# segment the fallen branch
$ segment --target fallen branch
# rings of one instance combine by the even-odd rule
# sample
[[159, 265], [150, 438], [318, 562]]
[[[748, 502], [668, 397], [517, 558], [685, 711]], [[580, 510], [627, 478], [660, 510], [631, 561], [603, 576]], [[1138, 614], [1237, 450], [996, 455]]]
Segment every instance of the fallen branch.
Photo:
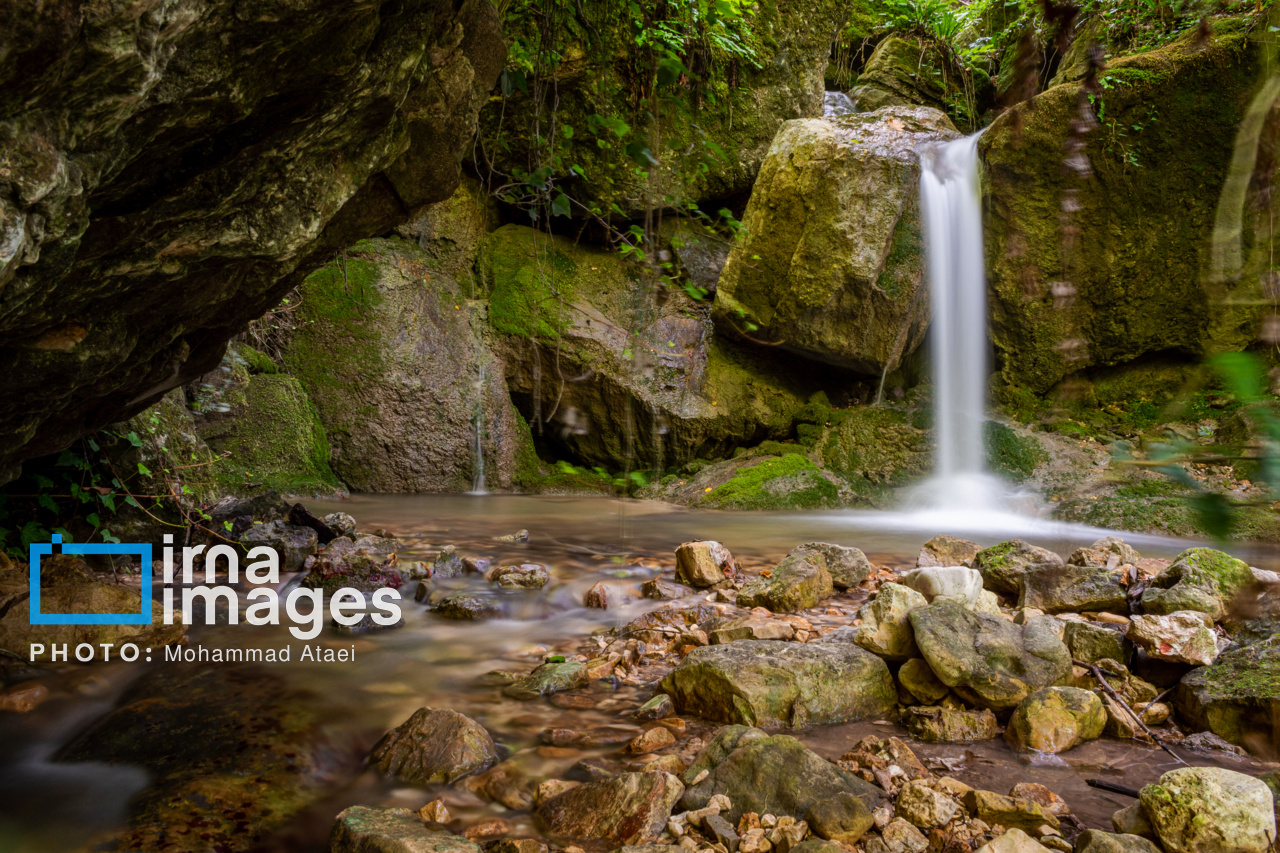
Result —
[[1139, 797], [1139, 791], [1134, 789], [1097, 779], [1090, 778], [1085, 780], [1087, 785], [1094, 788], [1131, 797], [1135, 799]]
[[[1181, 764], [1187, 764], [1168, 745], [1158, 739], [1153, 732], [1143, 721], [1140, 715], [1131, 708], [1107, 681], [1103, 670], [1095, 664], [1081, 661], [1073, 660], [1074, 664], [1085, 667], [1090, 670], [1108, 695], [1133, 718], [1136, 723], [1151, 740], [1163, 750]], [[1115, 673], [1108, 673], [1115, 677], [1122, 677]]]

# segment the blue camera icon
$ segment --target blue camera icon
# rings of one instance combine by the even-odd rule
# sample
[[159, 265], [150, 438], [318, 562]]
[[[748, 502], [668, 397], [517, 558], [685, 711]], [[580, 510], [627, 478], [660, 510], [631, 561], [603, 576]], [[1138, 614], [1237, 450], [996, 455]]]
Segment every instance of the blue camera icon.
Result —
[[[63, 544], [62, 535], [54, 534], [50, 543], [33, 543], [30, 547], [30, 625], [147, 625], [153, 623], [152, 604], [152, 546], [148, 544]], [[46, 614], [41, 612], [40, 600], [41, 596], [40, 575], [42, 557], [52, 555], [56, 553], [75, 555], [119, 554], [140, 556], [141, 560], [141, 612], [137, 614]]]

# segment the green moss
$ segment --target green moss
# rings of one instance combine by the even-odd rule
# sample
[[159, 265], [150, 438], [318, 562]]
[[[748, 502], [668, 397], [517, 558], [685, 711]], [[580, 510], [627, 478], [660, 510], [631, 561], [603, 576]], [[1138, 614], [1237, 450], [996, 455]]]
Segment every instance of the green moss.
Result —
[[1037, 468], [1048, 461], [1048, 455], [1035, 439], [1021, 436], [1008, 427], [993, 421], [986, 421], [984, 435], [989, 469], [998, 475], [1015, 482], [1024, 480], [1032, 476]]
[[809, 509], [837, 507], [840, 503], [839, 488], [824, 476], [822, 471], [805, 456], [793, 453], [782, 456], [768, 458], [739, 470], [727, 482], [715, 488], [702, 499], [702, 505], [717, 508], [747, 510], [772, 509]]
[[927, 475], [932, 463], [929, 441], [926, 431], [913, 423], [909, 412], [887, 406], [859, 406], [845, 410], [844, 417], [828, 431], [818, 446], [821, 462], [826, 468], [844, 476], [858, 493], [871, 497], [886, 494], [888, 488], [903, 485]]
[[270, 357], [248, 345], [243, 343], [238, 343], [234, 345], [239, 355], [244, 361], [250, 374], [266, 374], [271, 375], [279, 373], [279, 368]]
[[206, 441], [215, 452], [230, 452], [230, 459], [213, 469], [220, 482], [232, 491], [252, 482], [287, 493], [330, 492], [339, 485], [329, 465], [329, 444], [315, 408], [296, 379], [290, 376], [261, 374], [251, 377], [245, 389], [245, 404], [227, 415], [210, 422], [202, 433]]

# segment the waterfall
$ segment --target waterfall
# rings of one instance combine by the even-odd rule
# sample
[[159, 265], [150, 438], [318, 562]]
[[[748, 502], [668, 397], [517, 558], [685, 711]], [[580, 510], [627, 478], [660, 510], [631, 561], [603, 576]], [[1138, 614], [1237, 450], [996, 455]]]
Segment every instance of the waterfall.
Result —
[[934, 478], [928, 486], [929, 502], [936, 506], [975, 509], [992, 506], [999, 490], [998, 481], [987, 475], [984, 434], [988, 369], [986, 290], [979, 177], [978, 134], [957, 140], [929, 145], [920, 151], [922, 170], [920, 186], [927, 268], [932, 303], [931, 338], [935, 430], [937, 442]]
[[487, 493], [485, 478], [485, 466], [484, 445], [485, 429], [484, 404], [485, 366], [482, 352], [477, 344], [478, 366], [478, 376], [475, 384], [476, 396], [476, 404], [473, 417], [474, 435], [473, 483], [470, 494], [482, 495]]

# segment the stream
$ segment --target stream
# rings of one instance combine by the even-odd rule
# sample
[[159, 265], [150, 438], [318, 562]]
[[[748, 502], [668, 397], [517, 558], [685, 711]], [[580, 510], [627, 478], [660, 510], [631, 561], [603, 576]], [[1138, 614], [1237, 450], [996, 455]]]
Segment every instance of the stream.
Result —
[[[443, 797], [460, 829], [483, 819], [500, 817], [532, 832], [529, 816], [486, 803], [462, 788], [433, 791], [394, 784], [360, 768], [363, 757], [380, 736], [423, 706], [455, 709], [482, 722], [504, 753], [536, 745], [543, 728], [635, 727], [628, 715], [652, 694], [652, 686], [596, 683], [581, 692], [525, 702], [505, 698], [478, 678], [493, 669], [529, 671], [550, 653], [575, 654], [593, 631], [618, 626], [663, 603], [641, 599], [609, 612], [582, 607], [582, 594], [598, 581], [633, 587], [673, 566], [673, 548], [690, 538], [719, 539], [748, 568], [769, 567], [800, 542], [820, 540], [860, 547], [874, 563], [893, 569], [912, 567], [921, 544], [937, 533], [960, 534], [985, 546], [1016, 536], [1066, 555], [1106, 532], [1012, 515], [940, 512], [723, 513], [689, 510], [658, 503], [612, 499], [503, 496], [378, 496], [306, 502], [318, 515], [340, 509], [357, 517], [362, 530], [385, 528], [402, 540], [401, 560], [430, 560], [442, 544], [453, 543], [462, 555], [547, 565], [553, 577], [547, 588], [514, 596], [508, 618], [462, 623], [441, 618], [413, 600], [415, 581], [404, 588], [403, 628], [347, 635], [329, 628], [310, 644], [290, 637], [285, 627], [193, 626], [190, 645], [295, 647], [291, 664], [264, 665], [280, 691], [301, 691], [320, 718], [337, 767], [316, 803], [274, 835], [263, 850], [323, 851], [333, 816], [352, 803], [417, 808], [437, 794]], [[181, 665], [157, 661], [63, 668], [45, 680], [54, 696], [34, 714], [0, 714], [0, 848], [23, 852], [72, 850], [123, 823], [129, 800], [149, 783], [145, 770], [120, 765], [56, 763], [49, 760], [60, 747], [111, 708], [132, 682], [151, 669]], [[1110, 829], [1110, 814], [1130, 799], [1085, 786], [1091, 776], [1137, 789], [1176, 765], [1166, 753], [1139, 744], [1103, 738], [1059, 756], [1022, 760], [999, 739], [971, 746], [911, 744], [925, 764], [974, 786], [1004, 793], [1017, 781], [1038, 781], [1063, 797], [1087, 826]], [[834, 760], [866, 734], [906, 736], [895, 724], [865, 722], [804, 730], [794, 734], [818, 753]], [[851, 590], [829, 602], [827, 614], [812, 617], [816, 625], [848, 624], [866, 594]], [[1173, 557], [1188, 542], [1124, 533], [1144, 557]], [[302, 646], [354, 649], [353, 663], [309, 663], [296, 660]], [[1255, 775], [1265, 766], [1251, 759], [1184, 753], [1191, 764], [1215, 763]], [[589, 756], [618, 756], [618, 745], [547, 759], [571, 764]], [[531, 533], [527, 545], [493, 540], [521, 528]], [[1236, 550], [1260, 568], [1275, 569], [1266, 554]], [[715, 726], [689, 719], [689, 733], [709, 736]], [[445, 585], [487, 585], [475, 575]], [[679, 607], [703, 602], [704, 595], [681, 599]]]

